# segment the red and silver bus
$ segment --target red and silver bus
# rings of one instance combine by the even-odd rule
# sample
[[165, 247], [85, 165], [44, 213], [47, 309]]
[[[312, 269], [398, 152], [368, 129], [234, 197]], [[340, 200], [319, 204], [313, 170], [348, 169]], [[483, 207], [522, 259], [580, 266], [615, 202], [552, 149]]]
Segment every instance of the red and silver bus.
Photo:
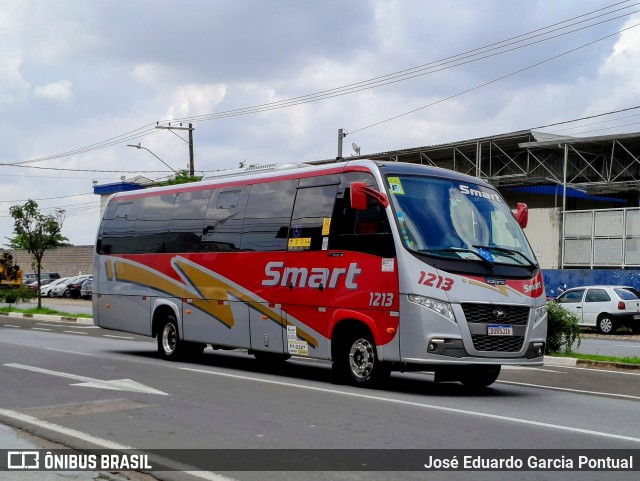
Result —
[[524, 208], [515, 216], [498, 192], [485, 181], [443, 169], [404, 163], [356, 160], [318, 165], [287, 164], [260, 171], [230, 172], [200, 182], [114, 194], [109, 200], [99, 228], [94, 264], [93, 319], [102, 328], [156, 337], [160, 356], [171, 360], [199, 354], [207, 347], [245, 350], [260, 360], [272, 362], [299, 356], [332, 361], [334, 379], [362, 386], [382, 381], [392, 370], [434, 371], [436, 381], [458, 381], [471, 386], [488, 386], [497, 379], [502, 365], [542, 365], [545, 348], [547, 316], [541, 271], [516, 217], [527, 218]]

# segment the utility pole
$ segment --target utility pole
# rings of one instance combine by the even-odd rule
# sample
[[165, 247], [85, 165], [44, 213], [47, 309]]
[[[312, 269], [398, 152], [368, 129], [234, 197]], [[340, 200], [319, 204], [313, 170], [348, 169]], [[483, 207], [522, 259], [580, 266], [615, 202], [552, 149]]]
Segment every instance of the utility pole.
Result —
[[183, 127], [181, 122], [178, 126], [173, 126], [169, 123], [165, 126], [156, 125], [155, 128], [161, 129], [174, 130], [188, 130], [189, 134], [189, 138], [188, 142], [189, 146], [189, 172], [190, 176], [194, 176], [195, 169], [194, 160], [193, 137], [193, 130], [192, 123], [188, 123], [188, 127]]
[[340, 128], [339, 130], [338, 128], [338, 152], [337, 159], [341, 159], [342, 158], [343, 138], [346, 137], [347, 133], [344, 129]]

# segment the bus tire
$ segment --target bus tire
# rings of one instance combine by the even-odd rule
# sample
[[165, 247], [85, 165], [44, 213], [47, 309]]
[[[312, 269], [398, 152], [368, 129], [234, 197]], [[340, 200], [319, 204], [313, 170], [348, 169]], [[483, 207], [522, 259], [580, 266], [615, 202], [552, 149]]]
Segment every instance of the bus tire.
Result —
[[163, 359], [170, 360], [178, 360], [183, 358], [187, 347], [179, 338], [178, 324], [176, 318], [172, 315], [168, 315], [162, 323], [159, 331], [157, 340], [158, 344], [158, 353]]
[[336, 347], [332, 370], [332, 375], [335, 382], [364, 387], [371, 387], [381, 385], [388, 377], [391, 369], [379, 361], [373, 336], [365, 328], [351, 333], [338, 340], [338, 344]]
[[461, 384], [467, 388], [474, 389], [479, 389], [487, 387], [494, 383], [497, 379], [501, 371], [501, 365], [497, 365], [495, 366], [471, 366], [465, 369], [462, 374], [460, 380]]

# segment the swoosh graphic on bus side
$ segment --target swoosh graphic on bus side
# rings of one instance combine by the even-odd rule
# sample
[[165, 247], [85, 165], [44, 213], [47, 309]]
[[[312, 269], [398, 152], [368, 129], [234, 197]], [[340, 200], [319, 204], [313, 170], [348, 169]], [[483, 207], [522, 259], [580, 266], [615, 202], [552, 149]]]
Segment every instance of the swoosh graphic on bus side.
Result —
[[180, 275], [186, 285], [180, 285], [177, 281], [157, 272], [151, 268], [133, 261], [119, 259], [112, 261], [108, 258], [107, 263], [113, 262], [113, 269], [115, 277], [118, 281], [128, 282], [157, 290], [178, 298], [189, 299], [189, 303], [196, 308], [206, 313], [230, 329], [235, 323], [229, 300], [230, 295], [246, 303], [253, 309], [284, 328], [289, 325], [297, 327], [296, 334], [300, 339], [305, 341], [313, 348], [317, 348], [319, 343], [316, 338], [268, 307], [269, 303], [231, 284], [229, 280], [212, 271], [176, 255], [171, 261], [172, 268]]
[[[197, 290], [203, 299], [218, 299], [229, 300], [229, 295], [246, 303], [253, 309], [264, 315], [284, 328], [289, 325], [295, 325], [270, 308], [268, 302], [259, 299], [230, 284], [229, 280], [210, 271], [206, 270], [201, 266], [180, 257], [174, 257], [171, 262], [175, 270], [183, 274], [183, 278]], [[234, 324], [233, 315], [229, 303], [222, 304], [217, 301], [210, 301], [193, 299], [192, 304], [208, 313], [229, 327]], [[297, 326], [297, 335], [300, 339], [305, 341], [314, 348], [318, 346], [318, 340]]]
[[194, 292], [182, 287], [169, 278], [143, 265], [119, 260], [114, 262], [115, 277], [119, 281], [128, 282], [152, 288], [179, 298], [189, 298], [194, 296]]

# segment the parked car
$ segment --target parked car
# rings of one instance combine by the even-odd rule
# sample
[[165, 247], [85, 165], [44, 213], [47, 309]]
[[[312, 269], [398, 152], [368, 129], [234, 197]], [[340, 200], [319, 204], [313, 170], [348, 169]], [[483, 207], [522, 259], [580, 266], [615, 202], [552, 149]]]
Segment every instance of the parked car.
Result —
[[[71, 284], [77, 283], [89, 277], [88, 275], [79, 276], [71, 277], [61, 283], [56, 285], [51, 289], [50, 294], [51, 297], [64, 297], [68, 298], [71, 297], [71, 292], [70, 288]], [[79, 298], [79, 284], [77, 290]]]
[[595, 286], [587, 286], [568, 289], [554, 300], [564, 309], [573, 313], [578, 317], [580, 326], [596, 327], [602, 334], [613, 334], [621, 326], [628, 326], [635, 332], [640, 332], [640, 292], [633, 287], [623, 286], [616, 286], [599, 285]]
[[33, 281], [23, 283], [24, 287], [26, 287], [30, 289], [34, 292], [36, 292], [42, 287], [49, 284], [54, 280], [52, 279], [41, 279], [39, 283], [36, 279], [31, 280]]
[[92, 298], [92, 278], [89, 278], [83, 282], [80, 292], [81, 298], [84, 299], [88, 300]]
[[58, 279], [52, 281], [46, 285], [40, 287], [40, 291], [41, 297], [51, 297], [51, 291], [55, 286], [68, 280], [70, 278], [67, 277]]
[[[56, 272], [41, 272], [40, 277], [41, 281], [48, 280], [55, 280], [61, 278], [60, 274]], [[37, 273], [28, 273], [23, 275], [23, 284], [31, 283], [37, 279]]]
[[91, 279], [91, 277], [84, 276], [80, 276], [75, 280], [67, 285], [68, 296], [66, 292], [64, 297], [70, 297], [74, 299], [80, 298], [81, 294], [81, 290], [82, 286], [86, 280]]

